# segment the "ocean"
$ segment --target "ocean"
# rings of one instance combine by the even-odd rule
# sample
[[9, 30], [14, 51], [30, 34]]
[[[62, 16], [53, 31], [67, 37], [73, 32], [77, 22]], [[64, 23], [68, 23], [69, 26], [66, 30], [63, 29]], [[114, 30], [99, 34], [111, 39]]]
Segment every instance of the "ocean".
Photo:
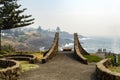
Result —
[[[120, 53], [120, 38], [114, 38], [100, 37], [88, 37], [86, 38], [80, 38], [79, 40], [81, 44], [86, 51], [90, 53], [95, 53], [99, 50], [97, 49], [106, 49], [107, 52], [117, 53], [115, 54]], [[69, 47], [73, 48], [74, 46], [74, 44], [72, 43], [70, 43], [63, 46], [64, 47]]]

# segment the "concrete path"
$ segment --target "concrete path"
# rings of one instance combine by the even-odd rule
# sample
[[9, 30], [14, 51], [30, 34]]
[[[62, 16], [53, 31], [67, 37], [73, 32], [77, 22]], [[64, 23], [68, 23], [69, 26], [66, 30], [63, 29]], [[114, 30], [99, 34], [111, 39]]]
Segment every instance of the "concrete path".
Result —
[[29, 71], [22, 73], [22, 74], [18, 80], [96, 80], [95, 77], [95, 73], [94, 75], [95, 69], [95, 63], [90, 63], [87, 65], [83, 64], [76, 60], [75, 59], [75, 58], [72, 52], [62, 52], [60, 53], [55, 57], [48, 62], [44, 64], [39, 64], [40, 68]]

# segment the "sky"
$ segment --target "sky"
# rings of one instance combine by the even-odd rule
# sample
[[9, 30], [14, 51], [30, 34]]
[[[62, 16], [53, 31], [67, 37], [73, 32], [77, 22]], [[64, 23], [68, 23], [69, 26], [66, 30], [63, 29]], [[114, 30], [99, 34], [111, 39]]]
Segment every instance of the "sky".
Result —
[[56, 29], [57, 25], [58, 26], [60, 27], [62, 31], [66, 31], [72, 33], [76, 32], [82, 35], [87, 36], [113, 36], [120, 37], [120, 0], [19, 0], [19, 2], [18, 3], [22, 5], [22, 8], [27, 8], [27, 10], [23, 13], [26, 14], [31, 14], [33, 18], [35, 18], [34, 24], [29, 27], [36, 27], [40, 26], [44, 29]]

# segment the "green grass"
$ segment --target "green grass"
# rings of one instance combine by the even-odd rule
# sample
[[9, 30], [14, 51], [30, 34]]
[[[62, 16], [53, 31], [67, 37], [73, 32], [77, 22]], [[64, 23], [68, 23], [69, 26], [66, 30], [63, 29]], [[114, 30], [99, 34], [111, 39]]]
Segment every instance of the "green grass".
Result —
[[21, 65], [22, 71], [22, 72], [29, 71], [29, 70], [38, 68], [40, 67], [36, 64], [31, 64], [27, 61], [19, 61]]
[[87, 57], [88, 62], [98, 62], [103, 59], [93, 54], [89, 54], [91, 55], [83, 55], [86, 59]]
[[0, 67], [0, 70], [5, 68]]
[[[107, 68], [114, 72], [116, 72], [120, 73], [120, 53], [118, 56], [118, 64], [116, 64], [117, 66]], [[107, 55], [106, 58], [111, 58], [114, 62], [114, 56], [112, 55]]]
[[39, 61], [41, 61], [42, 57], [43, 59], [43, 54], [40, 52], [33, 52], [35, 53], [30, 53], [35, 56], [36, 56]]
[[[27, 71], [33, 69], [39, 68], [39, 66], [37, 64], [31, 64], [28, 61], [19, 61], [22, 69], [22, 72]], [[33, 55], [36, 56], [39, 61], [41, 61], [42, 58], [43, 58], [43, 54], [44, 52], [22, 52], [22, 54], [32, 54]], [[4, 69], [0, 67], [0, 69]], [[17, 52], [19, 54], [20, 52]], [[0, 54], [0, 56], [3, 56]], [[0, 52], [1, 53], [1, 52]]]
[[40, 52], [17, 52], [17, 54], [21, 54], [19, 53], [24, 54], [30, 54], [36, 56], [39, 61], [41, 61], [41, 60], [43, 57], [44, 52], [42, 51]]
[[107, 68], [111, 70], [111, 71], [120, 73], [120, 66], [114, 67], [116, 66], [112, 67]]
[[[36, 64], [31, 64], [27, 61], [19, 61], [21, 66], [21, 71], [23, 72], [27, 71], [38, 68], [40, 67]], [[1, 67], [0, 66], [0, 70], [2, 69], [6, 69]]]
[[[113, 61], [114, 63], [114, 56], [112, 55], [107, 55], [106, 58], [111, 58]], [[120, 53], [118, 56], [118, 64], [116, 65], [120, 66]]]
[[112, 58], [110, 59], [114, 60], [114, 56], [112, 55], [107, 55], [106, 58]]

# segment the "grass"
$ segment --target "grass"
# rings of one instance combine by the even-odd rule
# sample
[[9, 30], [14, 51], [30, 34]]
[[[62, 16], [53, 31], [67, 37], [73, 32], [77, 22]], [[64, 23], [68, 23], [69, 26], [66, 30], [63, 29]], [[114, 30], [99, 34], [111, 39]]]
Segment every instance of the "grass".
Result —
[[88, 62], [98, 62], [103, 59], [93, 54], [89, 54], [91, 55], [83, 55], [86, 59], [87, 57]]
[[114, 60], [114, 56], [112, 55], [107, 55], [106, 58], [112, 58], [110, 59]]
[[[111, 58], [113, 61], [114, 63], [114, 56], [112, 55], [107, 55], [106, 58]], [[118, 56], [118, 61], [117, 65], [120, 66], [120, 53]]]
[[[22, 71], [21, 69], [22, 72], [29, 71], [29, 70], [38, 68], [40, 67], [36, 64], [31, 64], [27, 61], [19, 61], [21, 66]], [[0, 70], [5, 68], [0, 67]]]
[[0, 70], [5, 68], [0, 67]]
[[[36, 64], [31, 64], [27, 61], [19, 61], [22, 69], [22, 72], [29, 71], [29, 70], [38, 68], [40, 67]], [[31, 54], [37, 57], [37, 58], [40, 62], [43, 57], [43, 53], [45, 52], [26, 52], [28, 53], [24, 52], [26, 53], [23, 52], [21, 53], [27, 54]], [[0, 67], [0, 69], [4, 69], [2, 68]]]
[[[31, 64], [27, 61], [20, 61], [22, 69], [22, 72], [32, 70], [30, 69], [35, 69], [40, 67], [36, 64]], [[31, 52], [30, 54], [31, 54], [37, 57], [37, 58], [40, 62], [41, 60], [43, 56], [44, 55], [40, 52]], [[29, 54], [29, 52], [27, 53]]]
[[[115, 64], [118, 66], [109, 67], [108, 69], [112, 70], [111, 71], [120, 73], [120, 53], [118, 56], [118, 64]], [[114, 56], [112, 55], [107, 55], [106, 58], [111, 58], [114, 62]]]
[[39, 61], [41, 61], [42, 57], [43, 59], [43, 54], [42, 54], [39, 52], [37, 52], [33, 53], [35, 52], [31, 53], [32, 55], [36, 56]]
[[112, 67], [107, 68], [111, 70], [111, 71], [120, 73], [120, 66], [116, 66], [118, 67], [115, 66], [113, 67]]
[[36, 64], [31, 64], [27, 61], [19, 61], [21, 65], [22, 71], [22, 72], [29, 71], [29, 70], [38, 68], [40, 67]]
[[30, 54], [36, 56], [39, 61], [41, 61], [41, 60], [43, 57], [44, 52], [17, 52], [18, 55], [19, 53], [26, 54]]

